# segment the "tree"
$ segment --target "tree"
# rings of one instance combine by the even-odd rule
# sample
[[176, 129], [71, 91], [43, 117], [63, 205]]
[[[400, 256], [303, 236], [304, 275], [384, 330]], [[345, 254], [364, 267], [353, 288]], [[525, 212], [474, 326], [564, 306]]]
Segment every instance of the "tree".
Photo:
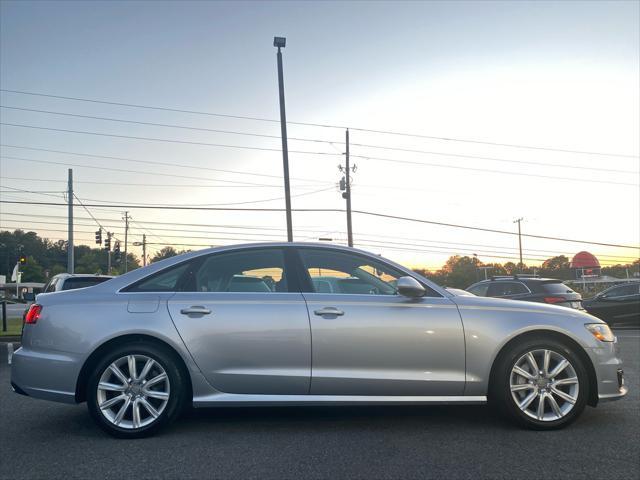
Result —
[[44, 282], [44, 273], [43, 269], [35, 259], [33, 256], [28, 256], [26, 264], [20, 267], [22, 274], [22, 282]]
[[173, 247], [169, 246], [165, 247], [164, 247], [159, 251], [151, 258], [150, 263], [154, 263], [158, 261], [173, 257], [174, 256], [178, 255], [178, 253]]

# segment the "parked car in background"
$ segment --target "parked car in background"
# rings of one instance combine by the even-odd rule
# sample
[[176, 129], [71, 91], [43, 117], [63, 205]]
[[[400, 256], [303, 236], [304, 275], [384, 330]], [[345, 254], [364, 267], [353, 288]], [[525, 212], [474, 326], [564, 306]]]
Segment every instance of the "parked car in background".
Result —
[[98, 425], [114, 436], [129, 438], [149, 435], [178, 417], [186, 407], [254, 406], [259, 405], [466, 404], [493, 403], [499, 411], [526, 427], [542, 430], [564, 427], [577, 418], [587, 405], [622, 398], [627, 392], [615, 337], [606, 323], [581, 311], [554, 306], [454, 294], [407, 268], [365, 251], [333, 245], [300, 243], [264, 243], [199, 250], [159, 261], [88, 289], [39, 295], [26, 316], [21, 347], [13, 354], [11, 385], [18, 394], [67, 403], [87, 402], [89, 412]]
[[617, 285], [604, 290], [593, 298], [583, 301], [583, 305], [587, 312], [607, 322], [609, 325], [618, 327], [627, 326], [640, 327], [640, 282], [634, 282], [621, 285]]
[[478, 282], [465, 289], [478, 296], [502, 298], [516, 300], [545, 303], [582, 310], [582, 296], [564, 284], [561, 280], [524, 275], [515, 275], [513, 276], [498, 276]]

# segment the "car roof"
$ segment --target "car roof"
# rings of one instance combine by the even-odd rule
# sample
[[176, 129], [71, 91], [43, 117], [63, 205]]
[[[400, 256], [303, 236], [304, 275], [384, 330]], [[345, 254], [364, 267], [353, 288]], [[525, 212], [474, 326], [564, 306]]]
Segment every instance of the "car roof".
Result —
[[523, 277], [513, 276], [505, 277], [507, 276], [496, 278], [483, 280], [476, 283], [506, 282], [505, 281], [511, 282], [515, 281], [524, 282], [541, 282], [550, 283], [552, 282], [563, 283], [564, 281], [560, 279], [549, 278], [537, 277]]
[[63, 279], [70, 278], [113, 278], [115, 277], [110, 275], [90, 274], [75, 274], [65, 273], [55, 274], [53, 278], [65, 278]]

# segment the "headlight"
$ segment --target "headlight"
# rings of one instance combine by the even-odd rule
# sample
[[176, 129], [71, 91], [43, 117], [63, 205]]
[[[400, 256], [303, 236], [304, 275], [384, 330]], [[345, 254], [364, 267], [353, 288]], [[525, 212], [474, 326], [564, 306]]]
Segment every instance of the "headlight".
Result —
[[590, 331], [598, 340], [605, 342], [612, 342], [615, 340], [615, 336], [607, 324], [597, 323], [599, 324], [585, 324], [586, 329]]

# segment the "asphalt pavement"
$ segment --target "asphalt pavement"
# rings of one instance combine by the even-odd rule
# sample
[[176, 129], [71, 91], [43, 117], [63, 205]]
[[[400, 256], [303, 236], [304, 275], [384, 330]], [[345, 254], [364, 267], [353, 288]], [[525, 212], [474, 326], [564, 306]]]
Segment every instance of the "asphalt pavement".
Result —
[[617, 331], [630, 392], [624, 400], [602, 404], [597, 408], [588, 407], [578, 421], [566, 429], [552, 432], [536, 432], [519, 429], [491, 414], [487, 407], [308, 407], [195, 410], [156, 437], [132, 441], [116, 440], [102, 433], [89, 418], [85, 405], [63, 405], [24, 397], [10, 392], [5, 349], [0, 350], [0, 478], [20, 479], [59, 478], [261, 478], [297, 479], [306, 478], [382, 478], [458, 479], [585, 478], [636, 479], [640, 478], [640, 330]]

